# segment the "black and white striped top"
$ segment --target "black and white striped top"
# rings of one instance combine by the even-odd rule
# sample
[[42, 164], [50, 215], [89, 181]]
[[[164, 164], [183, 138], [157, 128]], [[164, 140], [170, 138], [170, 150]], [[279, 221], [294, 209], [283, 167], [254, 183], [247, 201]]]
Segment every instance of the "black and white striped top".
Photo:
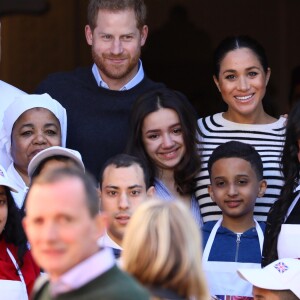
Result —
[[278, 198], [283, 182], [283, 178], [280, 169], [279, 163], [284, 143], [285, 133], [285, 125], [286, 119], [282, 117], [274, 123], [268, 124], [242, 124], [229, 121], [223, 118], [223, 113], [216, 113], [218, 114], [199, 119], [198, 123], [201, 133], [200, 139], [201, 143], [199, 149], [202, 161], [202, 170], [196, 178], [197, 182], [196, 187], [196, 197], [200, 206], [201, 214], [204, 222], [220, 219], [221, 213], [220, 209], [211, 199], [207, 190], [207, 185], [210, 183], [207, 166], [207, 162], [214, 149], [219, 145], [228, 141], [234, 140], [250, 144], [255, 147], [262, 159], [264, 170], [264, 178], [267, 182], [268, 186], [264, 197], [257, 199], [254, 211], [255, 218], [259, 221], [266, 221], [267, 214], [273, 202]]

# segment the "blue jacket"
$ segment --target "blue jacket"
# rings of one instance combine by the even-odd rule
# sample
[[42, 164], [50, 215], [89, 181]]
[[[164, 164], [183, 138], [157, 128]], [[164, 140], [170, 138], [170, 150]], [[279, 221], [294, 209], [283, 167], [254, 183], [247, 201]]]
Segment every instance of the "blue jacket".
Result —
[[[222, 226], [220, 226], [217, 231], [208, 259], [210, 261], [238, 262], [251, 263], [261, 263], [261, 255], [258, 236], [255, 226], [243, 233], [239, 238], [237, 234]], [[216, 221], [209, 221], [211, 222], [206, 222], [202, 228], [203, 238], [203, 250], [205, 246]], [[264, 233], [265, 227], [265, 223], [259, 221], [259, 223]]]

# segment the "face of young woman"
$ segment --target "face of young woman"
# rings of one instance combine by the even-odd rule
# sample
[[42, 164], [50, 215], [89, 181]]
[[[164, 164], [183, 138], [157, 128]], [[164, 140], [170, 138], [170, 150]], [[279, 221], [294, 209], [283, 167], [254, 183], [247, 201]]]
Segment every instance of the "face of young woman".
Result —
[[227, 53], [221, 62], [220, 69], [219, 78], [214, 77], [214, 80], [218, 88], [222, 95], [223, 99], [228, 105], [228, 110], [226, 115], [229, 120], [240, 123], [247, 123], [248, 120], [255, 120], [255, 116], [257, 116], [263, 112], [262, 100], [265, 94], [266, 88], [270, 75], [270, 68], [266, 74], [259, 60], [253, 51], [248, 48], [240, 48]]
[[61, 146], [61, 130], [59, 121], [54, 115], [54, 114], [47, 109], [43, 108], [34, 108], [26, 111], [18, 118], [13, 127], [12, 134], [11, 153], [16, 169], [27, 174], [27, 168], [29, 163], [35, 154], [51, 146]]
[[159, 110], [149, 114], [145, 117], [142, 128], [142, 138], [146, 152], [159, 169], [174, 169], [181, 161], [186, 151], [186, 147], [185, 147], [181, 125], [178, 115], [173, 109], [161, 108]]
[[8, 211], [7, 198], [6, 191], [4, 186], [0, 186], [0, 234], [2, 233], [6, 224], [7, 220]]

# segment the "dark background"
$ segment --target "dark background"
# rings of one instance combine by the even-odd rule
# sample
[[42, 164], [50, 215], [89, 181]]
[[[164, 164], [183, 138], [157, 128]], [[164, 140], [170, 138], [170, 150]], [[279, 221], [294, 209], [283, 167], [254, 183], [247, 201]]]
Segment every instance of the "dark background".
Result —
[[[212, 51], [224, 36], [236, 34], [247, 34], [252, 36], [265, 46], [272, 72], [271, 78], [268, 90], [267, 103], [268, 111], [277, 116], [288, 111], [288, 99], [292, 69], [300, 63], [300, 28], [299, 24], [300, 8], [300, 0], [208, 0], [146, 0], [148, 11], [148, 23], [150, 30], [150, 35], [142, 54], [143, 61], [146, 72], [152, 79], [163, 81], [173, 88], [180, 90], [186, 94], [196, 107], [200, 117], [222, 110], [223, 106], [212, 80], [211, 61]], [[88, 0], [48, 0], [49, 8], [44, 14], [33, 14], [7, 15], [1, 18], [2, 28], [2, 58], [0, 66], [0, 78], [28, 92], [33, 92], [38, 83], [49, 73], [64, 70], [71, 70], [78, 66], [91, 65], [90, 50], [85, 41], [84, 32], [84, 27], [86, 23], [86, 9]]]

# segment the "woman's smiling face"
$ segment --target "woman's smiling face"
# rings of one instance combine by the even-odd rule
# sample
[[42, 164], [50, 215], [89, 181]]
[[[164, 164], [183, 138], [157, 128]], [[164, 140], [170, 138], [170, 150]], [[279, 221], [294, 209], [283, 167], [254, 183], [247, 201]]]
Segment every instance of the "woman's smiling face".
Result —
[[241, 48], [228, 52], [224, 57], [220, 64], [220, 71], [217, 79], [214, 75], [214, 80], [218, 88], [222, 95], [223, 100], [227, 103], [228, 107], [227, 115], [231, 121], [242, 123], [247, 123], [247, 120], [252, 118], [263, 110], [262, 101], [266, 91], [266, 87], [270, 76], [270, 70], [269, 68], [266, 74], [258, 58], [252, 50], [248, 48]]
[[147, 115], [143, 121], [142, 132], [142, 138], [145, 149], [148, 155], [159, 169], [174, 169], [181, 161], [186, 151], [182, 129], [180, 120], [176, 111], [168, 108], [162, 108]]
[[52, 146], [61, 146], [61, 130], [59, 121], [52, 112], [44, 108], [34, 108], [26, 111], [17, 119], [13, 127], [11, 141], [11, 153], [16, 169], [27, 174], [27, 167], [33, 156], [42, 150]]

